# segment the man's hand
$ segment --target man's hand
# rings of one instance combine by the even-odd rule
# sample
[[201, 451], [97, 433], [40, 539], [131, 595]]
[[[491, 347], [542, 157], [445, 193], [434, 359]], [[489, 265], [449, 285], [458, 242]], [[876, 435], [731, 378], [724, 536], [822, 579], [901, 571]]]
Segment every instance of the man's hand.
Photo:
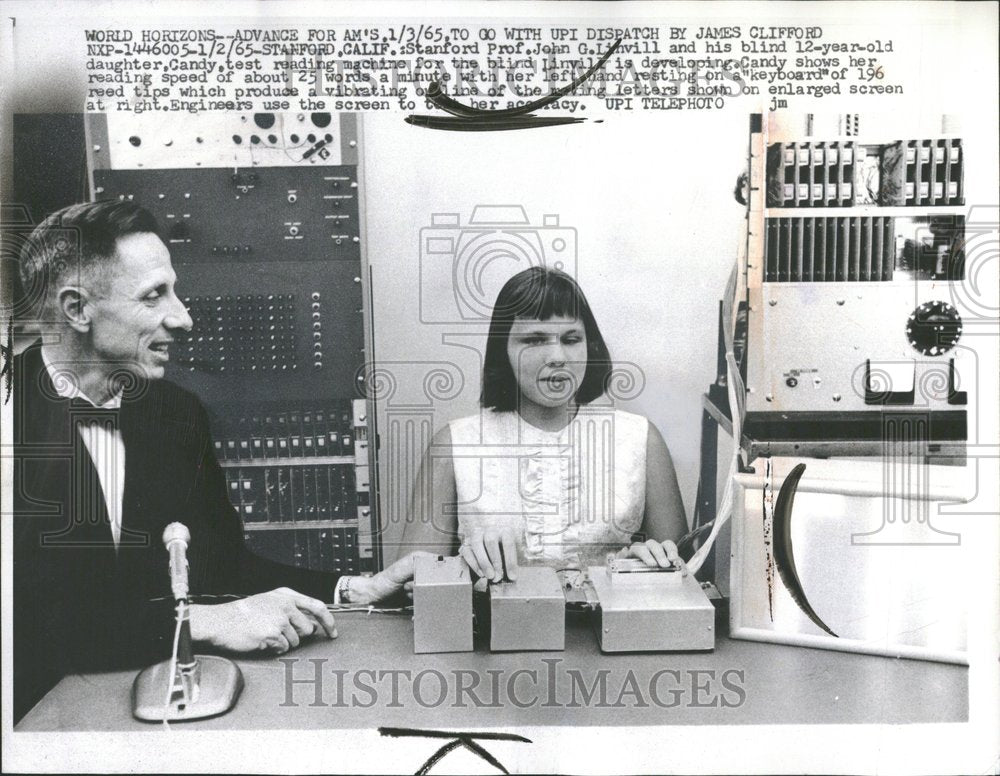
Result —
[[517, 543], [512, 530], [508, 526], [501, 529], [491, 527], [478, 534], [466, 538], [460, 549], [460, 555], [467, 563], [474, 574], [495, 582], [501, 582], [505, 577], [512, 581], [516, 580], [518, 569]]
[[433, 557], [432, 553], [417, 551], [409, 554], [401, 558], [381, 572], [371, 577], [352, 577], [350, 585], [350, 602], [365, 605], [372, 604], [387, 598], [403, 590], [411, 591], [414, 572], [414, 558], [419, 556], [428, 557]]
[[330, 638], [335, 638], [337, 633], [333, 617], [322, 601], [301, 594], [288, 588], [281, 588], [228, 603], [215, 605], [191, 605], [190, 610], [191, 639], [209, 643], [216, 647], [237, 652], [269, 651], [282, 654], [298, 646], [301, 640], [321, 630]]

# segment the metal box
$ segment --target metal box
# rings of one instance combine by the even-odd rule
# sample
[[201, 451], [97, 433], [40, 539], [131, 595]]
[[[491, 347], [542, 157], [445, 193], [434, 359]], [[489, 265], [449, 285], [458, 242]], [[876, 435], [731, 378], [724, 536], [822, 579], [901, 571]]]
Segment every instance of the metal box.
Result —
[[562, 651], [565, 647], [565, 599], [559, 579], [554, 569], [547, 567], [520, 567], [516, 581], [490, 584], [491, 635], [490, 646], [491, 651], [526, 651], [537, 650]]
[[465, 561], [458, 557], [418, 557], [414, 559], [413, 616], [415, 653], [459, 652], [473, 650], [473, 618], [471, 573]]
[[714, 624], [715, 610], [694, 576], [680, 571], [651, 571], [647, 573], [632, 573], [614, 570], [610, 567], [593, 566], [587, 570], [600, 605], [595, 621], [599, 643], [603, 652], [682, 651], [705, 651], [714, 649], [715, 631]]

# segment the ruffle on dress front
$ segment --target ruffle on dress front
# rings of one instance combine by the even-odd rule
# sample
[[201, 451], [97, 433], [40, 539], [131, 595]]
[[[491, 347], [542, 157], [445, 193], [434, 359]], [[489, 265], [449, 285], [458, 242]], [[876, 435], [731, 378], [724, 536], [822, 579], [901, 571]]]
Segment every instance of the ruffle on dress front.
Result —
[[579, 545], [580, 469], [576, 462], [573, 440], [568, 439], [568, 429], [555, 433], [530, 430], [538, 434], [549, 435], [548, 444], [533, 446], [520, 461], [520, 482], [524, 524], [524, 552], [526, 561], [558, 561], [575, 567], [579, 561], [579, 554], [575, 548]]
[[623, 547], [641, 527], [645, 501], [645, 458], [648, 423], [644, 417], [612, 409], [596, 411], [588, 407], [560, 432], [544, 431], [524, 422], [516, 413], [488, 411], [451, 422], [452, 454], [455, 474], [459, 533], [463, 539], [480, 533], [489, 527], [509, 528], [517, 539], [520, 562], [561, 567], [579, 567], [601, 563], [607, 550]]

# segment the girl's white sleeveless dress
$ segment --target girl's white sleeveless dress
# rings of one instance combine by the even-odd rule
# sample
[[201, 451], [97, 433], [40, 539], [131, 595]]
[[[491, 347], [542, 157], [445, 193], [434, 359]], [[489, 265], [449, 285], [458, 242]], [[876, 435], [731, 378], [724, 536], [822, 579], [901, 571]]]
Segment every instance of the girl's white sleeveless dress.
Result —
[[520, 563], [575, 568], [603, 564], [607, 552], [621, 549], [641, 527], [645, 507], [647, 418], [607, 407], [595, 408], [584, 405], [571, 423], [559, 432], [543, 431], [522, 420], [516, 412], [485, 411], [449, 423], [457, 494], [458, 530], [463, 540], [491, 526], [509, 526], [517, 537]]

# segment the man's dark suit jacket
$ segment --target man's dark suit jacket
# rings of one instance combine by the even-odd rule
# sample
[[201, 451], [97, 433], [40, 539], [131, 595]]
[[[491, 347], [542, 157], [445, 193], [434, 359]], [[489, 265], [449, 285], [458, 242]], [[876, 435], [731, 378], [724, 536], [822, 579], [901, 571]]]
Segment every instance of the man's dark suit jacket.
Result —
[[126, 452], [121, 537], [116, 551], [96, 471], [78, 431], [79, 408], [57, 395], [36, 344], [13, 359], [14, 443], [14, 701], [16, 722], [66, 673], [139, 667], [169, 657], [173, 634], [174, 604], [169, 588], [168, 557], [161, 538], [165, 525], [178, 520], [190, 529], [191, 541], [188, 549], [190, 590], [196, 602], [199, 595], [253, 594], [284, 586], [326, 601], [331, 600], [337, 576], [274, 564], [251, 553], [244, 544], [240, 518], [228, 500], [224, 475], [213, 454], [207, 415], [201, 403], [191, 394], [166, 381], [131, 381], [124, 392], [118, 420]]

